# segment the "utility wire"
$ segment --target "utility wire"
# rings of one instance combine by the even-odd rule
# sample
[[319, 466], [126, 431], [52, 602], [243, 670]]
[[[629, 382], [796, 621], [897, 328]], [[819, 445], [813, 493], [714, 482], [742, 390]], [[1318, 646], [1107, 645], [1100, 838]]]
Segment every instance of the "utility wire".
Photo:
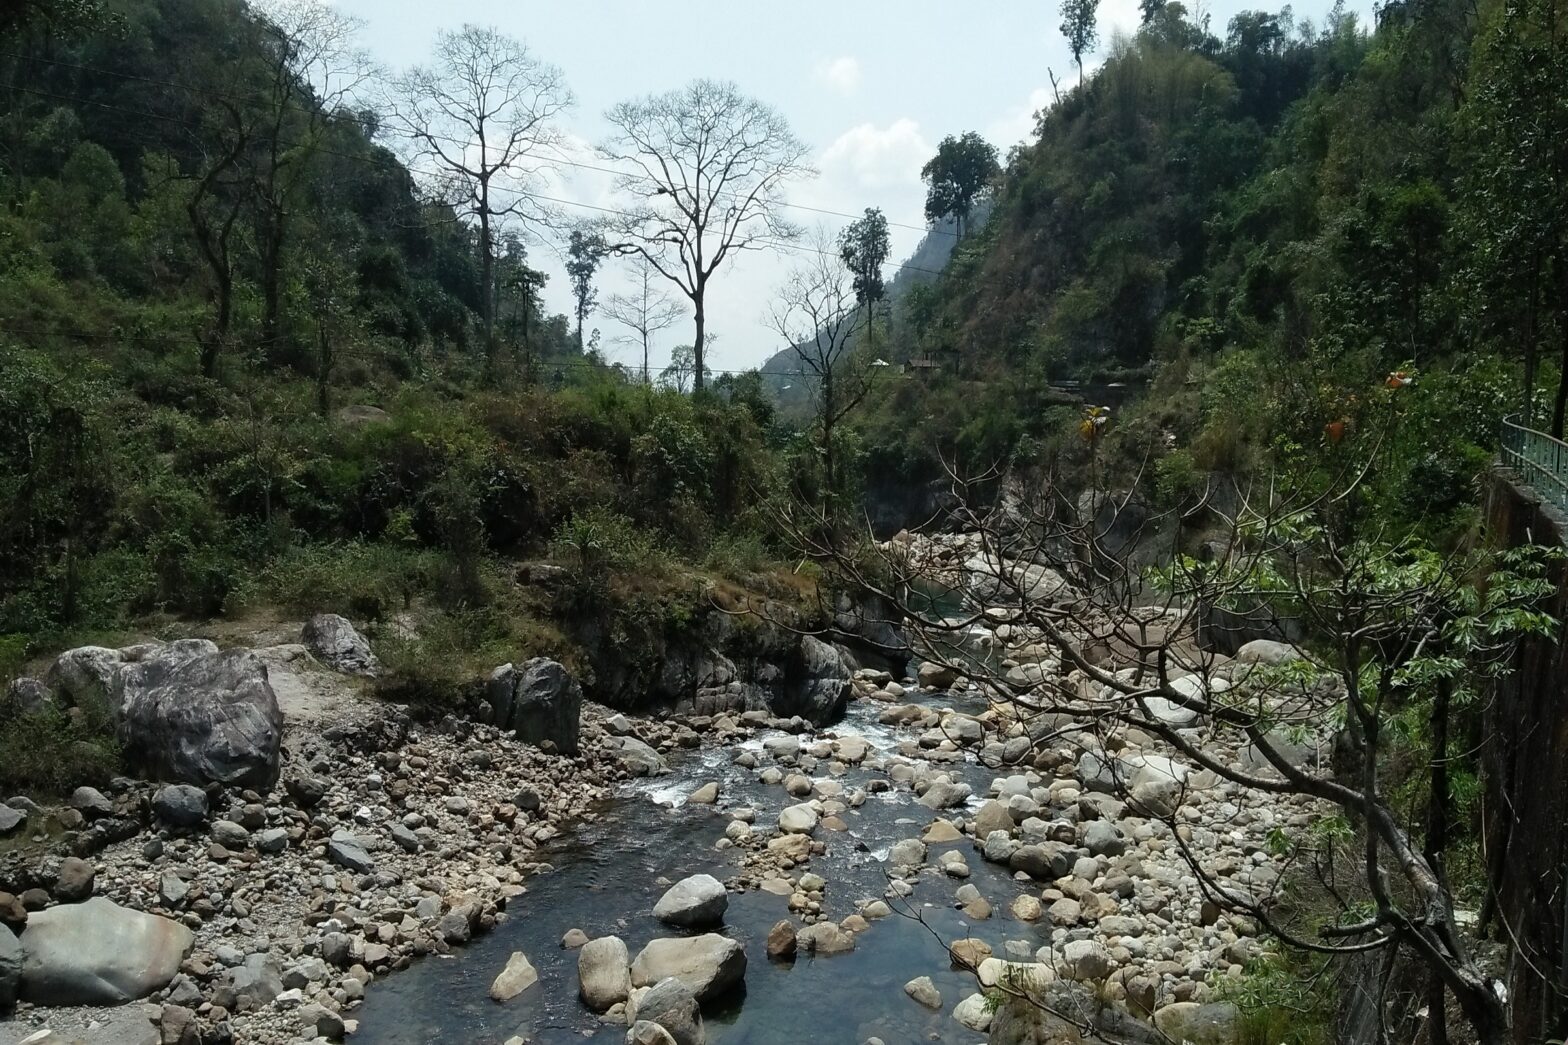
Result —
[[[46, 91], [35, 88], [13, 85], [10, 89], [18, 92], [76, 105], [89, 105], [131, 116], [171, 123], [190, 129], [199, 130], [201, 125], [174, 116], [127, 108], [110, 103]], [[328, 155], [386, 170], [401, 170], [431, 178], [443, 178], [449, 173], [419, 168], [395, 159], [386, 162], [326, 148], [318, 144], [310, 146], [321, 154]], [[531, 199], [623, 217], [635, 217], [631, 212], [521, 189], [509, 189], [514, 193]], [[840, 257], [837, 253], [797, 242], [757, 236], [751, 242], [781, 250], [789, 250], [834, 258]], [[910, 271], [939, 276], [944, 272], [904, 262], [894, 266], [895, 271]], [[253, 140], [259, 143], [271, 141], [288, 147], [303, 147], [306, 143], [280, 138], [257, 137]]]
[[[68, 69], [186, 91], [201, 96], [216, 98], [233, 103], [247, 100], [246, 96], [238, 96], [172, 81], [11, 51], [0, 50], [0, 57], [35, 62]], [[551, 162], [654, 185], [660, 184], [653, 178], [573, 159], [565, 154], [551, 158]], [[779, 205], [786, 208], [858, 221], [862, 215], [802, 204], [783, 202]], [[957, 232], [923, 225], [887, 220], [889, 226], [930, 234], [957, 237]], [[474, 142], [444, 135], [428, 134], [431, 139], [471, 148]], [[283, 108], [307, 115], [316, 115], [321, 110], [294, 104], [285, 104]], [[260, 91], [249, 95], [249, 100], [262, 100], [266, 97]], [[715, 193], [720, 197], [743, 198], [739, 193]]]

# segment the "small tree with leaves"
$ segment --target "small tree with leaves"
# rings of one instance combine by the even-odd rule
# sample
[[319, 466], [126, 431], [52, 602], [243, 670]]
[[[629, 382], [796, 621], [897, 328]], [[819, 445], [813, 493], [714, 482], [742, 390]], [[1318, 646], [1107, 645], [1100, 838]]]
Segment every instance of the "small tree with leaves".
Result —
[[[1099, 0], [1062, 0], [1061, 10], [1062, 18], [1060, 29], [1067, 42], [1079, 71], [1081, 86], [1084, 78], [1084, 57], [1093, 53], [1098, 42], [1097, 13]], [[1145, 10], [1145, 21], [1149, 21], [1150, 13]]]
[[925, 214], [928, 221], [935, 222], [950, 217], [954, 220], [958, 238], [962, 239], [968, 230], [968, 218], [976, 200], [988, 190], [991, 183], [1000, 173], [996, 148], [975, 132], [965, 132], [961, 137], [944, 137], [935, 156], [925, 164], [921, 173], [928, 186]]
[[594, 279], [605, 254], [605, 244], [601, 235], [584, 229], [573, 229], [570, 235], [566, 268], [573, 292], [577, 347], [580, 355], [585, 351], [584, 334], [584, 324], [587, 316], [596, 305], [597, 293], [594, 286]]
[[877, 305], [884, 299], [886, 288], [882, 273], [891, 251], [888, 226], [885, 216], [879, 208], [867, 208], [863, 216], [845, 227], [840, 234], [838, 244], [840, 258], [851, 276], [856, 300], [866, 313], [866, 321], [871, 343], [871, 350], [875, 352], [875, 325]]

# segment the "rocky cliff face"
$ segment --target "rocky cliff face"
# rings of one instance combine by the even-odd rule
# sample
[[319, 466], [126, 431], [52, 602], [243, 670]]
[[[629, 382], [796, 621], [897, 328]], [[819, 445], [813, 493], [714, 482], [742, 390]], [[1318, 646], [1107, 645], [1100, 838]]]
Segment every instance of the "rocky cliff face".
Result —
[[840, 717], [848, 695], [853, 666], [839, 647], [774, 620], [711, 608], [699, 611], [692, 623], [678, 630], [651, 630], [631, 642], [597, 620], [578, 624], [573, 637], [581, 644], [592, 673], [584, 685], [590, 698], [620, 710], [637, 711], [662, 708], [705, 716], [730, 711], [764, 711], [783, 716], [797, 715], [821, 726]]

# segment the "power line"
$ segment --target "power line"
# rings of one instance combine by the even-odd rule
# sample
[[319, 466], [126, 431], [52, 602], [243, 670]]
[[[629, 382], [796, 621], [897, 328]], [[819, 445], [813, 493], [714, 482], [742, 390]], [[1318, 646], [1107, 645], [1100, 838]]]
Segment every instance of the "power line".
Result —
[[[200, 130], [199, 125], [175, 116], [131, 109], [105, 102], [46, 91], [35, 88], [13, 85], [10, 90], [76, 105], [90, 105], [131, 116], [171, 123], [190, 129]], [[413, 166], [396, 159], [386, 162], [326, 148], [318, 144], [313, 146], [319, 153], [387, 170], [401, 170], [431, 178], [441, 178], [443, 173]], [[520, 189], [511, 189], [515, 194], [532, 199], [623, 217], [635, 217], [632, 212]], [[834, 252], [791, 241], [758, 236], [752, 242], [782, 250], [791, 250], [833, 258], [840, 256]], [[895, 271], [911, 271], [941, 277], [942, 270], [931, 269], [903, 262], [894, 266]], [[256, 142], [271, 141], [283, 146], [300, 147], [306, 143], [280, 138], [257, 137]]]
[[[168, 87], [230, 102], [245, 100], [243, 96], [238, 96], [168, 80], [121, 72], [100, 67], [8, 51], [0, 51], [0, 56], [149, 84]], [[652, 177], [614, 169], [570, 158], [563, 154], [551, 158], [551, 162], [654, 185], [660, 184]], [[785, 208], [858, 221], [862, 215], [796, 203], [780, 202]], [[958, 232], [886, 219], [886, 225], [931, 235], [957, 236]], [[430, 133], [429, 138], [468, 148], [473, 142], [449, 136]], [[314, 116], [319, 110], [299, 105], [285, 103], [284, 109]], [[714, 193], [719, 197], [741, 198], [743, 193]], [[261, 92], [256, 92], [249, 97], [256, 100], [264, 97]]]

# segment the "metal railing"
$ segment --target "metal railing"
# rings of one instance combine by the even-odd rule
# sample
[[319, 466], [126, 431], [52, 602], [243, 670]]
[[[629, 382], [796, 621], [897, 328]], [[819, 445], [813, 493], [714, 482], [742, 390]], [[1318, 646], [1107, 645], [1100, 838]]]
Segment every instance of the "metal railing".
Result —
[[1515, 414], [1503, 420], [1501, 444], [1501, 461], [1513, 469], [1544, 499], [1563, 512], [1568, 514], [1568, 443], [1541, 432], [1523, 426]]

